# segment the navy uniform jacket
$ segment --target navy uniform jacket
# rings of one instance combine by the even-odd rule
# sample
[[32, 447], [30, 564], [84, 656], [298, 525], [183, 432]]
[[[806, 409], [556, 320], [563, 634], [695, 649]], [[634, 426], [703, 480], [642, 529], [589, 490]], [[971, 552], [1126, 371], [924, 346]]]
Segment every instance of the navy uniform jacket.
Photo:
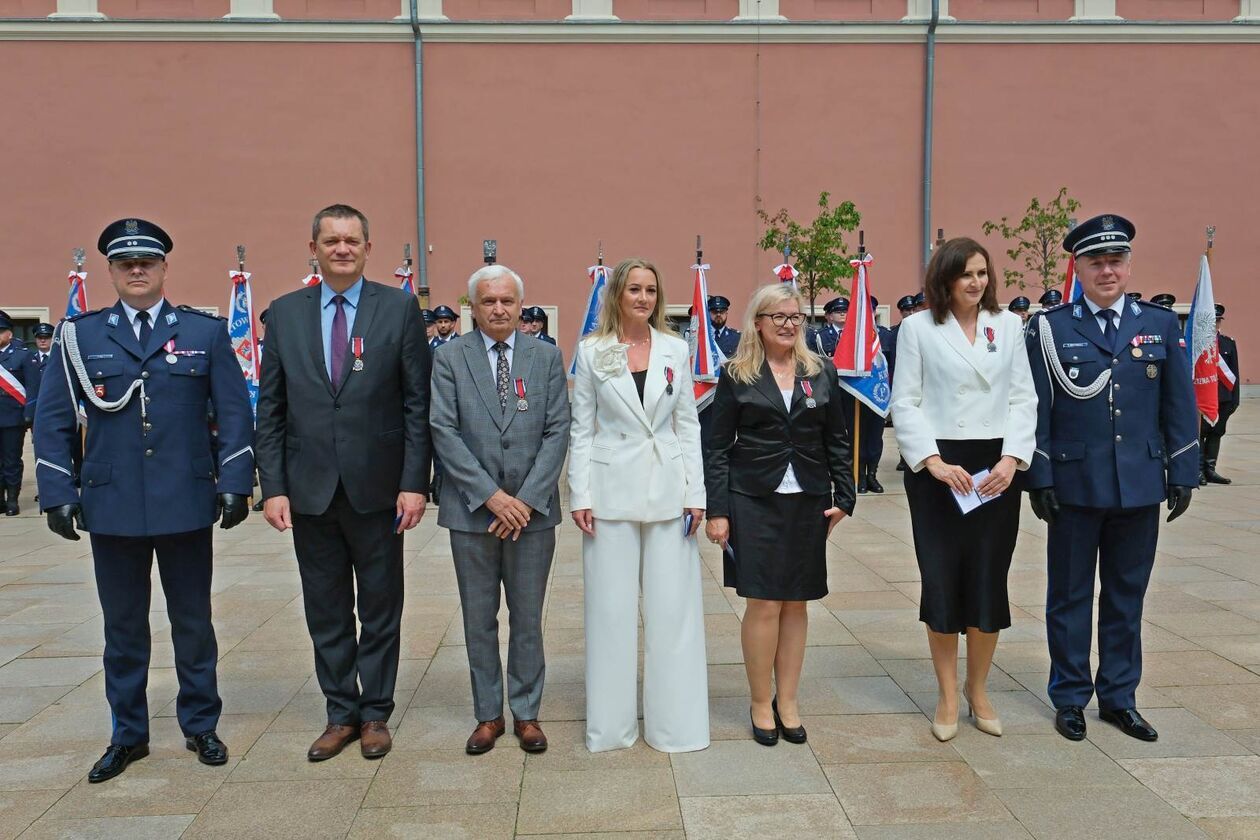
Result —
[[43, 373], [52, 357], [52, 350], [41, 361], [39, 351], [30, 347], [29, 356], [28, 381], [25, 386], [27, 391], [27, 399], [25, 413], [25, 418], [28, 423], [33, 423]]
[[455, 339], [459, 335], [453, 331], [448, 338], [443, 339], [440, 335], [435, 335], [428, 343], [431, 351], [435, 350]]
[[[26, 392], [26, 401], [30, 401], [34, 390], [31, 381], [33, 375], [30, 354], [23, 342], [14, 337], [0, 354], [0, 363], [23, 387]], [[4, 390], [0, 388], [0, 427], [25, 427], [26, 419], [24, 405], [20, 403]]]
[[554, 338], [545, 333], [539, 333], [536, 337], [537, 339], [555, 346], [556, 342]]
[[[249, 496], [254, 482], [253, 419], [244, 378], [230, 345], [224, 320], [164, 303], [147, 347], [142, 350], [120, 303], [74, 318], [80, 353], [94, 391], [109, 401], [117, 400], [137, 378], [144, 383], [150, 429], [142, 430], [139, 387], [125, 407], [115, 412], [102, 411], [84, 397], [79, 381], [67, 382], [62, 339], [65, 321], [59, 326], [43, 381], [35, 421], [36, 471], [42, 510], [81, 502], [87, 532], [121, 536], [148, 536], [186, 532], [209, 527], [216, 519], [216, 495], [223, 492]], [[80, 475], [73, 473], [74, 453], [80, 444], [75, 411], [80, 400], [86, 408], [87, 430]], [[218, 428], [217, 456], [213, 454], [207, 414], [208, 403], [214, 406]], [[173, 354], [163, 347], [173, 341]]]
[[1218, 386], [1218, 400], [1220, 413], [1223, 418], [1227, 418], [1239, 408], [1241, 399], [1242, 379], [1239, 371], [1237, 349], [1234, 339], [1226, 335], [1218, 333], [1218, 347], [1220, 355], [1235, 376], [1236, 382], [1232, 390], [1226, 387], [1223, 378]]
[[828, 323], [807, 336], [807, 342], [811, 350], [829, 359], [833, 356], [841, 333], [840, 329]]
[[900, 323], [889, 329], [880, 327], [880, 338], [881, 344], [888, 366], [889, 379], [890, 387], [893, 380], [895, 369], [896, 347]]
[[738, 331], [725, 326], [720, 329], [714, 329], [715, 341], [725, 357], [729, 359], [733, 356], [738, 346], [742, 334]]
[[[1107, 349], [1098, 320], [1084, 303], [1066, 304], [1040, 312], [1027, 326], [1027, 347], [1039, 402], [1036, 449], [1028, 475], [1028, 489], [1053, 487], [1061, 504], [1098, 508], [1130, 508], [1158, 504], [1167, 499], [1167, 485], [1198, 487], [1198, 413], [1191, 381], [1191, 369], [1176, 316], [1171, 310], [1142, 301], [1128, 303], [1119, 324], [1115, 353]], [[1050, 325], [1058, 358], [1073, 385], [1085, 387], [1106, 370], [1112, 370], [1111, 381], [1094, 397], [1080, 400], [1068, 394], [1049, 372], [1040, 346], [1046, 323]]]

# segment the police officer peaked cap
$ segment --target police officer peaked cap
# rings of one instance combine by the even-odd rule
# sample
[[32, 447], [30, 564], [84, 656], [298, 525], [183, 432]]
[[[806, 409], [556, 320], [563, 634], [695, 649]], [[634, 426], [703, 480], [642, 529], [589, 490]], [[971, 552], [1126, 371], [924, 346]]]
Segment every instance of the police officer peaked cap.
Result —
[[151, 258], [164, 259], [173, 249], [173, 243], [170, 237], [160, 226], [142, 219], [129, 218], [116, 221], [107, 226], [98, 239], [98, 250], [110, 261]]
[[426, 325], [435, 323], [436, 319], [433, 309], [425, 308], [421, 310], [422, 318]]
[[1080, 224], [1064, 237], [1063, 249], [1077, 257], [1085, 255], [1129, 252], [1131, 248], [1130, 243], [1135, 236], [1135, 226], [1128, 220], [1116, 214], [1107, 214], [1091, 218]]
[[451, 307], [444, 305], [440, 305], [433, 310], [435, 320], [447, 319], [452, 320], [457, 320], [457, 316], [455, 312]]
[[53, 325], [48, 323], [39, 323], [34, 329], [33, 333], [36, 338], [52, 338], [54, 335], [55, 329]]
[[916, 293], [914, 297], [915, 304], [916, 306], [925, 304], [926, 302], [925, 291], [921, 291]]
[[1225, 314], [1225, 307], [1221, 304], [1215, 304], [1215, 312], [1216, 318], [1223, 318]]
[[1177, 302], [1175, 296], [1169, 293], [1161, 293], [1154, 296], [1150, 299], [1150, 302], [1160, 306], [1171, 307]]
[[531, 319], [535, 321], [547, 321], [547, 316], [545, 310], [540, 306], [535, 305], [535, 306], [528, 307], [523, 311], [528, 311]]
[[719, 312], [729, 310], [731, 304], [728, 298], [720, 295], [712, 295], [708, 297], [707, 305], [707, 309], [712, 312]]
[[264, 325], [266, 324], [269, 313], [269, 309], [265, 309], [259, 314], [258, 318], [259, 322]]
[[1056, 289], [1051, 289], [1044, 292], [1039, 299], [1039, 303], [1044, 306], [1056, 306], [1062, 303], [1062, 293]]
[[526, 323], [532, 322], [536, 320], [531, 307], [525, 307], [521, 310], [520, 321]]
[[1024, 312], [1029, 310], [1031, 303], [1028, 297], [1022, 296], [1018, 296], [1012, 300], [1008, 306], [1008, 310], [1016, 312]]
[[1126, 295], [1127, 299], [1134, 302], [1139, 301], [1143, 299], [1143, 294], [1140, 292], [1134, 291], [1136, 292], [1127, 292]]
[[898, 310], [904, 312], [912, 309], [915, 305], [915, 295], [907, 295], [900, 298], [897, 303]]
[[824, 306], [823, 310], [825, 314], [830, 314], [834, 312], [847, 312], [849, 308], [849, 299], [842, 297], [829, 300]]
[[877, 309], [878, 305], [878, 300], [873, 294], [869, 298], [871, 309], [873, 310]]
[[13, 330], [13, 323], [9, 315], [5, 311], [0, 311], [0, 330]]

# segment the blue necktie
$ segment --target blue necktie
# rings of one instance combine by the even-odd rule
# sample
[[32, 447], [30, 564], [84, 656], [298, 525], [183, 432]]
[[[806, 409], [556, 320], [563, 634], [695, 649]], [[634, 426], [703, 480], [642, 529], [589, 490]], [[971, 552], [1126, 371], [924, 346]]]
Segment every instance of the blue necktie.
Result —
[[1104, 310], [1100, 310], [1099, 314], [1103, 316], [1106, 322], [1103, 332], [1104, 341], [1114, 353], [1117, 328], [1115, 321], [1117, 313], [1113, 310], [1108, 309]]
[[141, 311], [136, 314], [136, 319], [140, 325], [138, 339], [142, 351], [146, 349], [152, 333], [152, 328], [150, 322], [150, 313], [147, 311]]

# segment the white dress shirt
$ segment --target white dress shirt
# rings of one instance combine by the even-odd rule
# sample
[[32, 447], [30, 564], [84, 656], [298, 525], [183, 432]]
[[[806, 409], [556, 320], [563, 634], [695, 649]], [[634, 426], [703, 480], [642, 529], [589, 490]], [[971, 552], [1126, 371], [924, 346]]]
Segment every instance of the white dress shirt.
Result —
[[[493, 382], [497, 385], [497, 370], [499, 351], [493, 348], [497, 341], [482, 331], [481, 335], [485, 344]], [[504, 341], [508, 346], [506, 353], [508, 366], [510, 372], [513, 359], [514, 346], [517, 332], [514, 330]]]
[[[792, 466], [789, 460], [788, 465], [780, 484], [775, 491], [776, 494], [795, 494], [803, 492], [803, 488], [799, 485]], [[786, 410], [790, 413], [791, 407], [791, 403], [794, 391], [793, 389], [785, 390], [779, 389], [783, 398]]]
[[[140, 323], [137, 319], [137, 314], [141, 311], [134, 308], [124, 301], [120, 301], [136, 338], [139, 339], [140, 335]], [[151, 328], [155, 328], [157, 324], [158, 315], [165, 301], [163, 297], [153, 306], [146, 310], [149, 314], [149, 321]]]
[[1097, 304], [1087, 297], [1084, 298], [1086, 304], [1095, 317], [1097, 323], [1099, 327], [1105, 334], [1107, 319], [1101, 313], [1107, 310], [1115, 312], [1117, 316], [1114, 321], [1117, 331], [1123, 316], [1124, 310], [1127, 299], [1126, 295], [1122, 294], [1113, 304], [1107, 307], [1103, 307]]

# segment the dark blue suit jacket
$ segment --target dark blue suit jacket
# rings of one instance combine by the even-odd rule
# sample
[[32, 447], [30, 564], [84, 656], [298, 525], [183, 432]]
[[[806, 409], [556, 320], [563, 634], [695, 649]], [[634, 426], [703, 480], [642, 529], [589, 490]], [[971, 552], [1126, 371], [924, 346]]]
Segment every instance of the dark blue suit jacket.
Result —
[[[1127, 304], [1119, 325], [1114, 352], [1106, 344], [1096, 318], [1083, 301], [1042, 311], [1029, 323], [1026, 341], [1039, 402], [1036, 451], [1028, 475], [1028, 489], [1053, 487], [1061, 504], [1098, 508], [1130, 508], [1158, 504], [1167, 498], [1167, 485], [1198, 487], [1198, 417], [1187, 351], [1182, 346], [1177, 316], [1170, 310], [1144, 301]], [[1050, 375], [1042, 352], [1040, 336], [1048, 322], [1052, 329], [1055, 351], [1070, 380], [1081, 387], [1091, 384], [1103, 371], [1112, 370], [1111, 381], [1094, 398], [1074, 399]]]
[[[148, 432], [143, 428], [138, 388], [125, 408], [113, 413], [100, 410], [85, 398], [78, 380], [67, 382], [61, 323], [43, 378], [35, 419], [36, 472], [42, 510], [81, 502], [86, 528], [91, 533], [124, 536], [148, 536], [185, 532], [208, 527], [215, 521], [217, 493], [251, 494], [255, 458], [253, 416], [242, 370], [231, 348], [224, 319], [164, 303], [146, 347], [141, 347], [120, 304], [75, 317], [78, 344], [93, 390], [106, 400], [117, 400], [136, 379], [143, 380], [148, 398]], [[80, 401], [86, 408], [87, 428], [81, 468], [77, 476], [74, 467], [80, 439], [75, 416]], [[218, 436], [214, 449], [206, 410], [210, 405], [217, 419]]]

